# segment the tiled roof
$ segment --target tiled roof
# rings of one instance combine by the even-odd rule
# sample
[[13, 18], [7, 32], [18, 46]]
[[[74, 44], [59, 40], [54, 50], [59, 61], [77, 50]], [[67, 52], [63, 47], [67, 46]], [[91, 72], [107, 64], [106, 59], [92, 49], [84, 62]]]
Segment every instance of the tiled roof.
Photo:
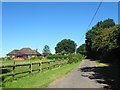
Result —
[[15, 50], [17, 49], [14, 50], [7, 54], [15, 54], [20, 50]]
[[37, 50], [33, 50], [30, 48], [23, 48], [19, 50], [14, 50], [7, 54], [8, 55], [13, 54], [14, 55], [25, 54], [29, 55], [27, 54], [39, 55], [40, 54]]

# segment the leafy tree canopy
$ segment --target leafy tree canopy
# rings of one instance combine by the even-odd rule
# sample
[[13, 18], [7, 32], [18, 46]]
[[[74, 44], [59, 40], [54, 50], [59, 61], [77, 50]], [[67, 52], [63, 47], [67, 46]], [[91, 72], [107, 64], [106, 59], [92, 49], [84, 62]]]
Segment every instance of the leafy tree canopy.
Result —
[[83, 44], [77, 48], [77, 53], [84, 54], [85, 56], [86, 52], [86, 44]]
[[113, 19], [106, 19], [108, 20], [101, 21], [99, 22], [89, 30], [86, 34], [86, 44], [87, 56], [91, 56], [99, 58], [97, 59], [107, 57], [108, 59], [108, 57], [112, 59], [112, 58], [119, 57], [119, 54], [117, 57], [117, 53], [120, 53], [119, 49], [120, 49], [120, 25], [118, 25], [116, 24], [115, 26], [115, 21], [114, 23]]
[[76, 44], [73, 40], [68, 39], [64, 39], [58, 43], [57, 44], [55, 48], [56, 53], [64, 53], [62, 52], [67, 53], [74, 53], [77, 45]]

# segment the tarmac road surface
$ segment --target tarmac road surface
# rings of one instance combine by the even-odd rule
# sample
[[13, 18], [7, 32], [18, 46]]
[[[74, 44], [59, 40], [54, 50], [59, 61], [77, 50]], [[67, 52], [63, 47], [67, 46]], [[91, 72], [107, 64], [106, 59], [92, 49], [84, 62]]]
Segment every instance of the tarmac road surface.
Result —
[[82, 72], [81, 69], [83, 68], [90, 67], [94, 67], [95, 66], [95, 62], [93, 61], [88, 60], [90, 59], [86, 59], [84, 60], [83, 60], [79, 66], [72, 71], [62, 78], [58, 79], [50, 84], [48, 88], [102, 88], [103, 86], [95, 81], [95, 79], [91, 79], [87, 77], [84, 76], [89, 76], [95, 72], [88, 71], [86, 72]]

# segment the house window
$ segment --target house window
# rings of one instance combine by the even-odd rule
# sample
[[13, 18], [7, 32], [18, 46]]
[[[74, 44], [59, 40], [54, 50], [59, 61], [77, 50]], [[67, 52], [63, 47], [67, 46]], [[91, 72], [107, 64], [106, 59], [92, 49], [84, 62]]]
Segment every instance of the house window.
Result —
[[28, 55], [28, 58], [31, 58], [32, 56], [33, 55]]
[[12, 58], [16, 57], [14, 56], [13, 54]]

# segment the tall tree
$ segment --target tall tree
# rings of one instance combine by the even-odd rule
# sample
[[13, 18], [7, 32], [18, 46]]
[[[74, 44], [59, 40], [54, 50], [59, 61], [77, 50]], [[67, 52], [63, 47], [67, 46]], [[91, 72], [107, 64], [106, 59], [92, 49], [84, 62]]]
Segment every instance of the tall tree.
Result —
[[43, 54], [47, 55], [51, 53], [50, 48], [48, 45], [45, 45], [43, 49]]
[[83, 44], [77, 48], [77, 53], [79, 53], [85, 55], [86, 53], [86, 44]]
[[120, 46], [119, 44], [120, 32], [120, 25], [115, 25], [114, 21], [112, 19], [108, 19], [103, 21], [98, 22], [95, 26], [93, 26], [91, 30], [89, 30], [86, 34], [86, 42], [87, 56], [90, 58], [94, 58], [92, 57], [99, 59], [114, 60], [114, 58], [118, 58], [119, 57], [118, 53], [120, 53], [120, 48], [119, 50]]
[[69, 53], [74, 53], [77, 45], [76, 44], [73, 40], [68, 39], [64, 39], [58, 43], [57, 44], [55, 48], [56, 53], [60, 53], [64, 52]]

